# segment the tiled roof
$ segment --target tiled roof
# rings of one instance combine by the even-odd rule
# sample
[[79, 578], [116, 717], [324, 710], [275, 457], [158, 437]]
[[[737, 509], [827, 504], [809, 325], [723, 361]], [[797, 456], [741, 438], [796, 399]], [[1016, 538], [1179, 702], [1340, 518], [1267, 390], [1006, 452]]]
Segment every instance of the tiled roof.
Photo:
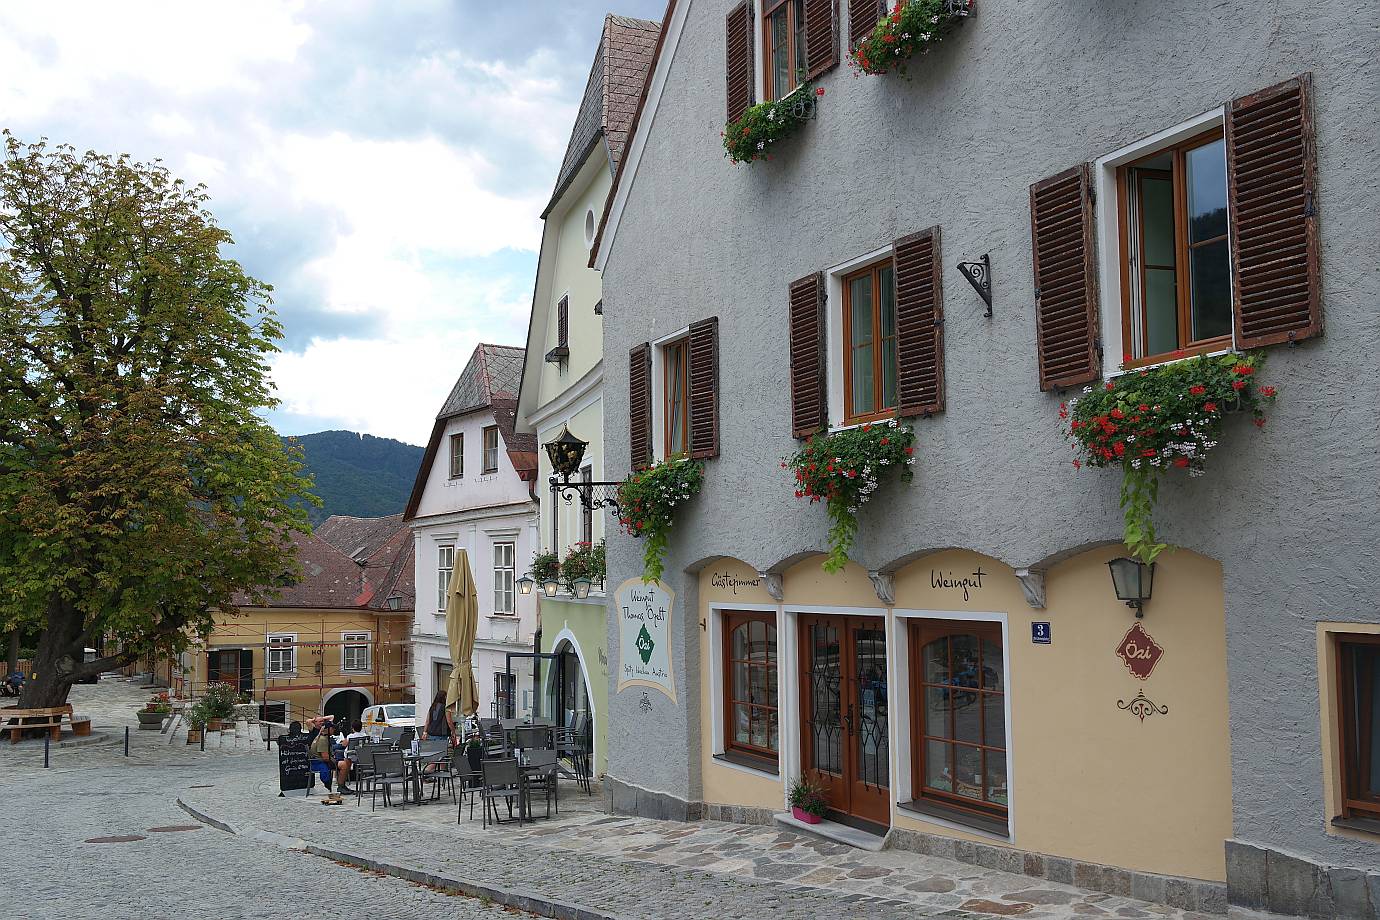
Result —
[[369, 518], [340, 515], [333, 515], [315, 528], [314, 534], [329, 543], [341, 552], [360, 563], [372, 555], [398, 530], [407, 528], [401, 512], [390, 516]]
[[444, 419], [490, 405], [494, 398], [516, 398], [521, 379], [524, 351], [522, 347], [481, 344], [475, 350], [436, 418]]
[[601, 135], [607, 140], [612, 169], [616, 169], [626, 145], [629, 130], [653, 55], [660, 27], [657, 22], [609, 14], [605, 19], [601, 38], [558, 176], [549, 211], [570, 183], [588, 155], [591, 146]]
[[[299, 534], [294, 532], [290, 535], [301, 570], [300, 578], [294, 583], [268, 592], [269, 600], [264, 606], [307, 608], [349, 608], [367, 605], [376, 591], [366, 577], [364, 568], [315, 534]], [[234, 600], [237, 605], [248, 606], [248, 596], [239, 596]]]
[[369, 556], [365, 563], [366, 575], [377, 588], [368, 606], [373, 609], [383, 611], [390, 610], [386, 599], [395, 594], [400, 597], [398, 611], [413, 611], [415, 607], [414, 543], [411, 528], [402, 522], [402, 515], [398, 514], [382, 520], [395, 520], [400, 527], [382, 545]]

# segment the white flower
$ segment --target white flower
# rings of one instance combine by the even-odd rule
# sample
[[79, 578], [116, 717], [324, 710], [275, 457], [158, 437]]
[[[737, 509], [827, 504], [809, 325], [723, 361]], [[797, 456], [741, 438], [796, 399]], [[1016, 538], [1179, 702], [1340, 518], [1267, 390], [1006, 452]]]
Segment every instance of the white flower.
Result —
[[1139, 469], [1141, 465], [1141, 460], [1137, 458], [1138, 459], [1133, 459], [1131, 464], [1134, 469]]
[[1136, 439], [1134, 435], [1130, 435], [1125, 438], [1126, 443], [1133, 443]]
[[889, 465], [891, 461], [886, 458], [882, 458], [879, 462], [882, 466]]
[[1090, 394], [1092, 393], [1092, 389], [1090, 386], [1086, 386], [1083, 391], [1084, 395]]
[[939, 22], [939, 17], [940, 16], [936, 15], [931, 17], [930, 23], [935, 24]]

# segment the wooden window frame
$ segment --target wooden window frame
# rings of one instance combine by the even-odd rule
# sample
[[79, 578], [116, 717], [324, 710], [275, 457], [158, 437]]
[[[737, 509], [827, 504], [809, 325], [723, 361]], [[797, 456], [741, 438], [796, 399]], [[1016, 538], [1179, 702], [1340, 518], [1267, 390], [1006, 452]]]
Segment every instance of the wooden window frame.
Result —
[[[688, 455], [690, 450], [689, 399], [689, 336], [682, 336], [661, 346], [662, 382], [663, 458], [668, 459], [678, 454]], [[671, 380], [673, 363], [670, 356], [674, 350], [681, 355], [679, 378], [682, 410], [680, 422], [682, 451], [672, 451], [672, 393]]]
[[[1131, 268], [1130, 255], [1129, 175], [1131, 169], [1148, 160], [1171, 154], [1174, 162], [1170, 173], [1173, 197], [1176, 293], [1176, 320], [1181, 340], [1177, 351], [1155, 354], [1147, 354], [1123, 363], [1125, 370], [1162, 363], [1169, 359], [1226, 350], [1233, 346], [1233, 333], [1197, 341], [1182, 342], [1182, 336], [1192, 331], [1192, 298], [1189, 271], [1191, 250], [1225, 240], [1229, 240], [1229, 232], [1208, 240], [1190, 244], [1188, 240], [1186, 161], [1188, 152], [1224, 138], [1224, 128], [1219, 125], [1177, 143], [1156, 149], [1118, 167], [1116, 171], [1117, 206], [1120, 250], [1122, 354], [1135, 356], [1137, 349], [1133, 340]], [[1143, 255], [1137, 268], [1140, 291], [1145, 291], [1145, 265]], [[1143, 222], [1137, 229], [1139, 238], [1136, 252], [1144, 253]], [[1139, 347], [1146, 351], [1145, 325], [1142, 321]]]
[[[493, 614], [497, 616], [514, 616], [516, 612], [516, 589], [515, 585], [516, 545], [514, 540], [492, 542], [493, 583], [494, 599]], [[498, 595], [505, 580], [506, 584], [504, 592], [507, 596], [508, 609], [499, 609]], [[508, 547], [509, 563], [506, 567], [499, 564], [499, 547]], [[502, 577], [506, 573], [506, 580]]]
[[[844, 424], [857, 424], [896, 417], [898, 406], [882, 407], [884, 391], [883, 377], [883, 339], [881, 335], [881, 298], [877, 295], [881, 288], [881, 271], [891, 267], [893, 274], [893, 313], [896, 309], [894, 292], [895, 272], [893, 260], [889, 256], [841, 276], [842, 301], [843, 393]], [[874, 405], [880, 406], [875, 412], [858, 414], [853, 412], [853, 359], [851, 287], [852, 280], [870, 274], [873, 286], [872, 327]], [[897, 324], [893, 321], [892, 341], [896, 340]], [[895, 399], [899, 404], [899, 379]]]
[[[483, 453], [482, 461], [484, 474], [499, 472], [499, 456], [500, 438], [497, 424], [483, 427], [482, 437]], [[492, 465], [490, 461], [490, 454], [492, 450]], [[489, 444], [492, 436], [493, 446]]]
[[[798, 0], [763, 0], [760, 20], [762, 43], [764, 100], [773, 101], [782, 98], [799, 87], [805, 78], [795, 72], [794, 64], [798, 56], [798, 46], [804, 39], [804, 28], [803, 15], [797, 17], [797, 7], [804, 7]], [[786, 6], [787, 30], [786, 43], [788, 60], [791, 64], [791, 85], [783, 92], [777, 94], [773, 85], [773, 30], [771, 19], [774, 13], [783, 6]]]
[[[1001, 647], [1004, 666], [1008, 650], [1002, 639], [1001, 623], [993, 621], [911, 619], [907, 628], [910, 687], [912, 755], [912, 794], [915, 800], [931, 803], [986, 819], [1004, 822], [1009, 819], [1009, 807], [987, 802], [979, 802], [951, 791], [928, 789], [924, 783], [927, 748], [926, 741], [932, 738], [940, 743], [978, 748], [983, 751], [983, 776], [987, 779], [986, 758], [989, 752], [998, 752], [1006, 760], [1009, 792], [1009, 749], [988, 744], [955, 741], [951, 718], [949, 738], [926, 734], [926, 687], [939, 685], [925, 683], [923, 649], [928, 643], [944, 636], [972, 635], [993, 640]], [[982, 688], [963, 688], [979, 695], [998, 695], [1003, 697], [1003, 746], [1007, 743], [1010, 731], [1005, 712], [1005, 697], [1009, 692], [1003, 667], [1001, 692]], [[986, 725], [979, 708], [979, 720], [985, 740]]]
[[453, 433], [449, 439], [450, 452], [449, 469], [449, 479], [453, 480], [463, 478], [464, 472], [463, 433]]
[[[722, 694], [724, 718], [724, 749], [769, 766], [773, 770], [778, 768], [780, 756], [781, 712], [778, 686], [778, 706], [772, 706], [750, 702], [749, 698], [735, 698], [734, 676], [736, 664], [746, 664], [749, 670], [749, 687], [751, 683], [751, 671], [754, 667], [775, 672], [779, 679], [780, 657], [779, 635], [777, 639], [777, 653], [774, 663], [752, 660], [750, 647], [748, 659], [735, 659], [732, 654], [732, 637], [737, 628], [755, 621], [764, 623], [774, 634], [778, 631], [775, 615], [769, 612], [743, 611], [723, 611], [722, 616], [722, 640], [721, 659], [723, 663]], [[749, 713], [749, 739], [755, 710], [775, 712], [777, 719], [776, 751], [739, 741], [734, 738], [735, 706], [738, 702], [747, 705]]]
[[[1380, 634], [1337, 634], [1336, 639], [1336, 672], [1334, 676], [1337, 695], [1337, 717], [1339, 721], [1339, 764], [1340, 796], [1343, 818], [1357, 818], [1380, 820], [1380, 789], [1366, 790], [1373, 794], [1371, 799], [1356, 797], [1354, 783], [1360, 772], [1359, 756], [1370, 739], [1353, 737], [1353, 727], [1356, 721], [1354, 710], [1354, 692], [1348, 692], [1354, 686], [1355, 674], [1349, 672], [1354, 665], [1350, 662], [1347, 646], [1380, 646]], [[1380, 674], [1372, 673], [1372, 683], [1380, 678]]]

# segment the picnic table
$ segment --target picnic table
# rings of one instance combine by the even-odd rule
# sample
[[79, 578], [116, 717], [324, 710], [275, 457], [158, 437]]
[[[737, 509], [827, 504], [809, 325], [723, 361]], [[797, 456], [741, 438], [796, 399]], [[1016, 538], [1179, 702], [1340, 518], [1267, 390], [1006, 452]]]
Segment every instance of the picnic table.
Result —
[[35, 730], [46, 731], [51, 740], [60, 740], [63, 718], [67, 719], [75, 736], [88, 736], [91, 732], [91, 721], [89, 717], [74, 716], [72, 704], [68, 703], [58, 707], [27, 709], [8, 707], [0, 710], [0, 731], [9, 731], [11, 743], [17, 743], [27, 731]]

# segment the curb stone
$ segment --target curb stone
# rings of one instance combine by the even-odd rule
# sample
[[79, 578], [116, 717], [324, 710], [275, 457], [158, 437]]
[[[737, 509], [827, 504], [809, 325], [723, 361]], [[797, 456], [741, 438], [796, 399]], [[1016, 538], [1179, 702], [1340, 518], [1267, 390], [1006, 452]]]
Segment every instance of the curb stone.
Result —
[[434, 873], [345, 851], [319, 846], [308, 841], [289, 837], [252, 826], [236, 827], [201, 811], [178, 797], [176, 804], [195, 819], [232, 835], [248, 837], [292, 849], [302, 850], [312, 855], [384, 874], [418, 884], [455, 891], [462, 894], [558, 920], [629, 920], [618, 915], [572, 903], [556, 900], [537, 893], [496, 887]]

